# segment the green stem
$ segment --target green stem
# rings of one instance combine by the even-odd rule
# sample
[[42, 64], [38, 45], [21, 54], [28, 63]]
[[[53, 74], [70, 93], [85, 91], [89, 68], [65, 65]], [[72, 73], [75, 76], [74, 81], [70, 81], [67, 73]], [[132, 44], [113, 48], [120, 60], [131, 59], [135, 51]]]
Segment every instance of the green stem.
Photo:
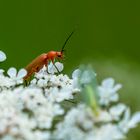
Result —
[[86, 85], [85, 88], [86, 91], [88, 95], [89, 105], [93, 110], [96, 115], [98, 115], [98, 107], [96, 99], [96, 97], [95, 93], [93, 89], [90, 85]]

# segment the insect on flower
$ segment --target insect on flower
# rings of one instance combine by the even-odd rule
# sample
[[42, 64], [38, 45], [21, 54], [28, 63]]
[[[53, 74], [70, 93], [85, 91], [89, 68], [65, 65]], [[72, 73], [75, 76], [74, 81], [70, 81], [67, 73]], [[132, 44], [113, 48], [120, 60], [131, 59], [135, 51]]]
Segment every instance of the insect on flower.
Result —
[[68, 37], [64, 43], [64, 45], [62, 47], [61, 51], [51, 51], [47, 53], [44, 53], [39, 56], [33, 60], [30, 64], [27, 65], [25, 69], [27, 70], [27, 74], [24, 78], [24, 80], [28, 80], [28, 78], [30, 78], [35, 72], [39, 72], [40, 69], [43, 68], [44, 64], [47, 68], [47, 71], [49, 74], [48, 69], [48, 63], [51, 62], [52, 62], [53, 66], [54, 65], [58, 72], [59, 72], [59, 71], [54, 62], [56, 58], [57, 60], [62, 59], [64, 58], [64, 49], [66, 45], [66, 44], [72, 35], [73, 35], [74, 31], [68, 36]]

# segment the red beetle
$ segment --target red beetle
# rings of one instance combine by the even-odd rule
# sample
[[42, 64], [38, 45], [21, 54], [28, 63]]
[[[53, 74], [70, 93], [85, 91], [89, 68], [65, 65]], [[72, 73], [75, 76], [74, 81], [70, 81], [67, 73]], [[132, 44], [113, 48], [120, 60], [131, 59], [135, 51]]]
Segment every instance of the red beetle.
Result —
[[27, 70], [27, 74], [24, 78], [24, 80], [26, 80], [32, 76], [35, 72], [38, 72], [42, 67], [43, 69], [44, 64], [48, 69], [48, 63], [51, 61], [56, 68], [58, 72], [59, 72], [59, 71], [55, 65], [54, 62], [55, 59], [63, 59], [64, 53], [64, 48], [66, 44], [72, 35], [73, 35], [74, 31], [68, 36], [68, 37], [65, 42], [63, 46], [62, 47], [61, 51], [51, 51], [47, 53], [44, 53], [34, 59], [31, 63], [27, 65], [25, 69]]

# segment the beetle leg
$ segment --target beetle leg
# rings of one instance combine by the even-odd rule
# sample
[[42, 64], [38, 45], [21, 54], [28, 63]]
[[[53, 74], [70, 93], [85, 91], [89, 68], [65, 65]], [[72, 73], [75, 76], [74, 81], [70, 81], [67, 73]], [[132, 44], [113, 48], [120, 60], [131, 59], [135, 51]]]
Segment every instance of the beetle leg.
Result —
[[54, 65], [60, 75], [60, 72], [55, 64]]
[[59, 74], [60, 74], [60, 72], [54, 62], [54, 60], [52, 60], [52, 63], [56, 69]]
[[60, 74], [60, 72], [55, 64], [53, 63], [54, 66], [59, 74]]
[[48, 65], [47, 67], [47, 73], [50, 74], [51, 74], [48, 70]]
[[47, 69], [46, 69], [48, 74], [50, 74], [52, 73], [49, 73], [48, 68], [48, 62], [46, 61], [45, 65]]
[[26, 80], [24, 80], [25, 84], [25, 86], [28, 86], [28, 81]]
[[55, 59], [59, 62], [60, 62], [60, 59], [58, 58]]

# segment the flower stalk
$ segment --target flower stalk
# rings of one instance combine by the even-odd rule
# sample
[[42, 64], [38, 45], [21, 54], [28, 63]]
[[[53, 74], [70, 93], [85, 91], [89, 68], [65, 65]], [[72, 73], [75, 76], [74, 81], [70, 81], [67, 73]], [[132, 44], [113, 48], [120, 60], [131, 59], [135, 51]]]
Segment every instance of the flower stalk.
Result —
[[98, 104], [96, 98], [95, 93], [93, 89], [90, 85], [85, 85], [84, 89], [85, 88], [84, 92], [85, 91], [83, 94], [86, 94], [87, 101], [85, 102], [89, 105], [87, 106], [90, 106], [95, 114], [98, 115]]

